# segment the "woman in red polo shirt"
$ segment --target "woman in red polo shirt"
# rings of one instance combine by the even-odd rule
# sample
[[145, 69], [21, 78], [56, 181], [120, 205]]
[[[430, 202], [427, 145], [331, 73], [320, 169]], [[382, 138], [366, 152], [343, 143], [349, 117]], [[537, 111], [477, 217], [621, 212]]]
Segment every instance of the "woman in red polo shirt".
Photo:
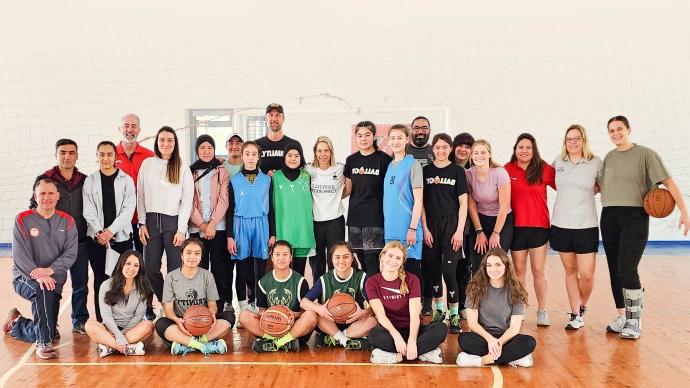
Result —
[[542, 326], [549, 326], [550, 322], [545, 309], [546, 299], [547, 281], [545, 275], [545, 264], [550, 223], [547, 201], [546, 187], [550, 186], [555, 189], [555, 171], [553, 167], [542, 160], [540, 156], [535, 138], [529, 132], [519, 135], [513, 148], [513, 154], [509, 163], [505, 166], [511, 181], [511, 207], [514, 213], [514, 233], [510, 249], [512, 258], [518, 278], [525, 288], [525, 279], [527, 267], [527, 258], [529, 254], [536, 298], [538, 302], [537, 325]]

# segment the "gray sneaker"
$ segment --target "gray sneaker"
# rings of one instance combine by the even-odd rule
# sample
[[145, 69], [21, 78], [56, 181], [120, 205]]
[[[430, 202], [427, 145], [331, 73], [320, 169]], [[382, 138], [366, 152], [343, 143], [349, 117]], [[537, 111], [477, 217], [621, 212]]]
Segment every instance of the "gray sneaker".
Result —
[[97, 347], [99, 358], [102, 358], [114, 353], [114, 349], [113, 349], [102, 344], [98, 344]]
[[397, 353], [387, 352], [377, 348], [372, 351], [370, 358], [370, 362], [374, 364], [394, 364], [398, 363], [397, 357]]
[[421, 362], [422, 361], [438, 364], [442, 364], [443, 362], [442, 353], [439, 347], [426, 353], [419, 355], [418, 358]]
[[570, 313], [570, 320], [566, 326], [565, 328], [568, 330], [576, 330], [584, 326], [584, 322], [582, 317], [578, 315]]
[[538, 310], [537, 313], [537, 325], [540, 326], [548, 326], [550, 325], [550, 321], [547, 312], [544, 310]]
[[625, 316], [618, 315], [611, 324], [610, 324], [606, 327], [607, 332], [616, 333], [620, 333], [624, 326], [626, 321]]
[[509, 365], [515, 368], [520, 367], [524, 367], [528, 368], [533, 366], [533, 359], [532, 354], [528, 354], [528, 355], [520, 359], [509, 362]]

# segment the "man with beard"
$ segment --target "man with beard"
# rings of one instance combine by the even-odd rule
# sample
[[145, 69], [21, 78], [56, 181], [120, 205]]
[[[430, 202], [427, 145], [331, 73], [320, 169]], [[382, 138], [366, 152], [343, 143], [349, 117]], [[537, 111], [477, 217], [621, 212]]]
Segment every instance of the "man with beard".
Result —
[[285, 118], [283, 108], [280, 104], [272, 103], [266, 107], [266, 120], [269, 130], [267, 135], [255, 141], [260, 147], [261, 151], [260, 164], [259, 169], [267, 175], [272, 176], [274, 171], [282, 168], [284, 161], [284, 150], [288, 144], [295, 143], [301, 146], [299, 142], [283, 134], [282, 126]]
[[[136, 188], [139, 170], [143, 161], [148, 158], [154, 156], [153, 151], [142, 146], [138, 143], [137, 138], [140, 132], [140, 118], [136, 115], [131, 113], [123, 116], [119, 129], [122, 135], [122, 140], [116, 147], [116, 156], [115, 167], [129, 175], [133, 180]], [[139, 229], [137, 213], [135, 210], [131, 223], [133, 231], [132, 236], [134, 243], [134, 247], [136, 251], [143, 253], [143, 245], [139, 237]]]
[[430, 135], [430, 122], [425, 116], [418, 116], [413, 121], [411, 125], [411, 136], [410, 143], [406, 147], [406, 152], [414, 157], [421, 165], [423, 167], [433, 162], [434, 158], [432, 147], [428, 142]]

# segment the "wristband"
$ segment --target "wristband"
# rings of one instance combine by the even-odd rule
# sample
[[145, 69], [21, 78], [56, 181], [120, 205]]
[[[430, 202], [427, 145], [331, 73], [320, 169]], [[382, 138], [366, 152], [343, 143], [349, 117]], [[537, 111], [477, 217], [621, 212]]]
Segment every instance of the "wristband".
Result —
[[500, 236], [500, 232], [498, 232], [494, 230], [492, 233], [492, 234], [496, 234]]
[[411, 230], [416, 232], [417, 230], [417, 228], [413, 228], [411, 227], [407, 229], [410, 230]]
[[476, 230], [475, 228], [475, 232], [478, 233], [476, 234], [483, 233], [483, 228], [478, 228]]

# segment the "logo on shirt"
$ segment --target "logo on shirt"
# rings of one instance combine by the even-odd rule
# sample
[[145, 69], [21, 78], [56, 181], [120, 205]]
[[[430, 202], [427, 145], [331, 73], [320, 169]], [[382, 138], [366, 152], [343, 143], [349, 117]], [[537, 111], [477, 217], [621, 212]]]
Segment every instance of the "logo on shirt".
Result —
[[392, 288], [386, 287], [382, 287], [382, 289], [384, 289], [400, 295], [401, 295], [400, 291], [401, 290]]
[[120, 166], [122, 162], [122, 160], [118, 159], [116, 159], [114, 163], [114, 165], [116, 168]]
[[283, 150], [264, 150], [266, 151], [262, 151], [262, 157], [283, 157]]
[[38, 237], [40, 233], [38, 229], [39, 228], [32, 227], [29, 232], [32, 237]]
[[286, 288], [279, 290], [274, 288], [269, 291], [267, 295], [267, 300], [270, 306], [280, 305], [284, 306], [288, 306], [293, 299], [293, 295], [292, 291]]
[[352, 170], [352, 174], [361, 175], [371, 175], [378, 176], [380, 173], [380, 169], [370, 168], [358, 167], [360, 168], [353, 168]]
[[431, 178], [427, 178], [426, 181], [427, 184], [439, 184], [450, 185], [454, 186], [456, 181], [455, 179], [447, 178], [442, 178], [438, 176]]

